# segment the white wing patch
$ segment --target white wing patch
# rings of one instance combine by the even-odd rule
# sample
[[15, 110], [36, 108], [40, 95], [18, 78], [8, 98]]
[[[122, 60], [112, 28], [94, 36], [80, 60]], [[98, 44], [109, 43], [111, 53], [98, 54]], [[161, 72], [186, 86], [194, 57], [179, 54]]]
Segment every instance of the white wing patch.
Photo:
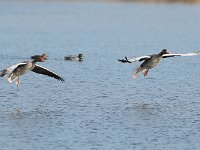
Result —
[[161, 57], [167, 57], [180, 56], [191, 56], [200, 55], [200, 51], [196, 51], [198, 52], [187, 53], [183, 54], [179, 53], [175, 54], [165, 54]]
[[133, 62], [139, 61], [139, 60], [147, 58], [147, 59], [151, 57], [152, 56], [146, 55], [148, 56], [142, 56], [129, 59], [128, 60], [128, 61]]

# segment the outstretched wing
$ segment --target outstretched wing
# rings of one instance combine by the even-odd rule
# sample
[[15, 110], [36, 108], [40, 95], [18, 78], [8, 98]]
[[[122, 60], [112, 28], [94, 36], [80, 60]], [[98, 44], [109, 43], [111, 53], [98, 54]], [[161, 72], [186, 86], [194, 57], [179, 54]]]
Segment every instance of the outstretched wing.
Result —
[[4, 75], [9, 74], [16, 68], [20, 65], [24, 65], [27, 63], [23, 62], [22, 63], [18, 63], [6, 68], [1, 71], [0, 72], [0, 77], [3, 77]]
[[125, 59], [117, 60], [124, 63], [130, 63], [138, 61], [143, 61], [148, 59], [152, 56], [150, 55], [145, 55], [147, 56], [142, 56], [129, 59], [128, 60], [126, 56]]
[[34, 65], [36, 66], [30, 71], [32, 71], [36, 73], [46, 75], [54, 78], [63, 82], [64, 82], [64, 79], [59, 76], [55, 73], [45, 68], [38, 65]]
[[161, 57], [164, 58], [172, 57], [179, 56], [191, 56], [200, 55], [200, 51], [196, 51], [198, 52], [187, 53], [183, 54], [165, 54]]

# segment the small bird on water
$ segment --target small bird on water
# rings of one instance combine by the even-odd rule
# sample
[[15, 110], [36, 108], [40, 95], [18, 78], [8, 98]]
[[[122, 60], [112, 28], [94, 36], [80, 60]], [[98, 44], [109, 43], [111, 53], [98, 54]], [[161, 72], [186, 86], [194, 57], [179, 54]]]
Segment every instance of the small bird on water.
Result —
[[83, 54], [80, 53], [77, 57], [77, 55], [73, 55], [65, 56], [65, 60], [78, 61], [83, 61]]

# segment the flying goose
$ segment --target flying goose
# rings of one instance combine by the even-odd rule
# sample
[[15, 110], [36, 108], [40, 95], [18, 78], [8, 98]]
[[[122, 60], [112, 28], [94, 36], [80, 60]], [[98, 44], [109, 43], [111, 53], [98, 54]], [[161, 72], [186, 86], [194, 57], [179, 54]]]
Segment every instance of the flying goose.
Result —
[[20, 78], [18, 78], [24, 74], [29, 73], [27, 72], [32, 71], [36, 73], [46, 75], [54, 78], [63, 82], [65, 80], [59, 76], [55, 73], [45, 68], [35, 64], [38, 62], [43, 62], [45, 61], [45, 57], [35, 56], [33, 60], [29, 61], [26, 61], [19, 63], [13, 65], [0, 71], [0, 77], [2, 77], [7, 74], [9, 74], [8, 75], [7, 79], [10, 83], [16, 79], [17, 79], [16, 83], [18, 87], [20, 83]]
[[137, 57], [130, 59], [129, 60], [126, 56], [125, 59], [123, 59], [119, 60], [121, 59], [117, 60], [124, 63], [130, 63], [138, 61], [140, 62], [141, 61], [145, 61], [139, 66], [141, 67], [136, 68], [136, 72], [134, 73], [133, 78], [137, 78], [138, 74], [138, 73], [143, 72], [144, 77], [147, 76], [149, 69], [151, 69], [155, 67], [161, 60], [163, 58], [173, 57], [178, 56], [191, 56], [200, 55], [200, 51], [198, 51], [190, 53], [180, 54], [182, 53], [177, 53], [173, 54], [168, 52], [167, 49], [163, 49], [160, 53], [156, 54], [143, 56]]

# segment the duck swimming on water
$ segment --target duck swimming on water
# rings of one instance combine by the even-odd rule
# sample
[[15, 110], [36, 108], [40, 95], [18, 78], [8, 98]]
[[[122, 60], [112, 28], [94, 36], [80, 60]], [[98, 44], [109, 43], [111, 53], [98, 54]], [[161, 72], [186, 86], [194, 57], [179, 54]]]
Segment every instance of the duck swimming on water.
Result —
[[130, 59], [129, 60], [126, 56], [125, 59], [123, 59], [119, 60], [121, 59], [117, 60], [124, 63], [130, 63], [138, 61], [145, 61], [139, 66], [141, 67], [136, 68], [136, 72], [134, 73], [133, 78], [137, 78], [138, 74], [138, 73], [142, 72], [145, 78], [147, 75], [149, 70], [153, 68], [159, 63], [160, 63], [161, 59], [164, 58], [179, 56], [191, 56], [200, 55], [200, 51], [190, 53], [182, 54], [175, 54], [169, 53], [167, 49], [163, 49], [160, 53], [156, 54], [143, 56]]
[[10, 83], [16, 79], [17, 79], [16, 83], [18, 87], [20, 83], [20, 79], [19, 77], [29, 72], [30, 71], [32, 71], [36, 73], [46, 75], [54, 78], [63, 82], [65, 80], [59, 76], [55, 73], [45, 68], [35, 64], [38, 62], [43, 62], [45, 61], [45, 57], [35, 56], [33, 60], [29, 61], [26, 61], [19, 63], [13, 65], [0, 71], [0, 77], [4, 77], [7, 73], [8, 75], [7, 79]]
[[73, 55], [65, 56], [65, 60], [78, 61], [83, 61], [83, 54], [80, 53], [77, 57], [77, 55]]

